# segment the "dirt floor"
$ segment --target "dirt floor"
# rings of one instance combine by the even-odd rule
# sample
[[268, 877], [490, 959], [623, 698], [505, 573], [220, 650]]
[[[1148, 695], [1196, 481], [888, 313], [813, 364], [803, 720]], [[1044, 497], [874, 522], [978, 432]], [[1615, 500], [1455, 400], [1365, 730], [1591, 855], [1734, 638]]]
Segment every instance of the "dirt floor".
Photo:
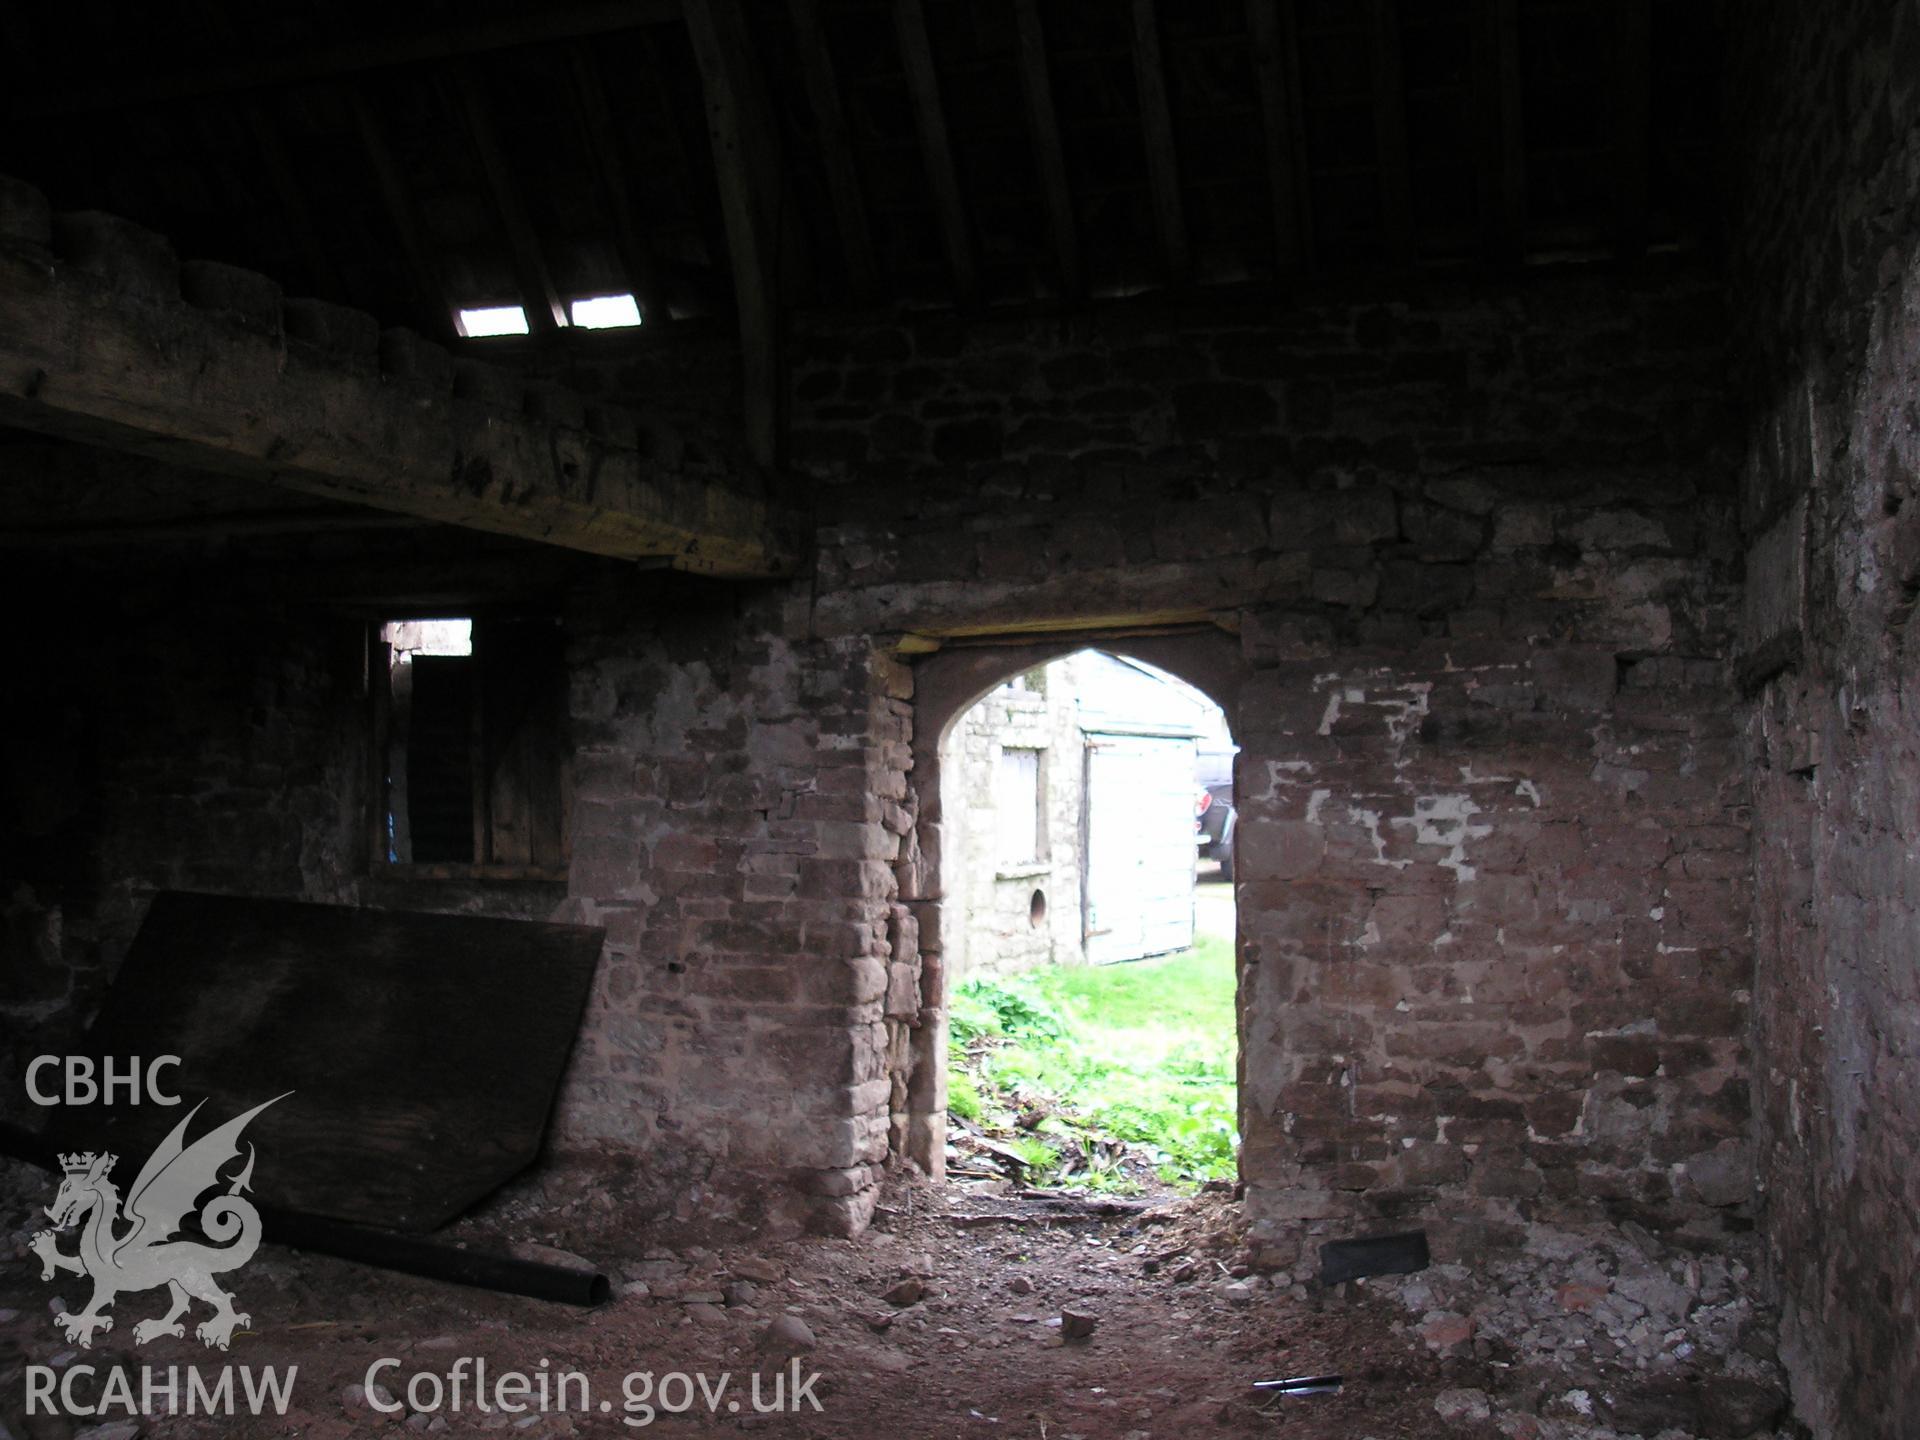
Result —
[[[797, 1436], [1175, 1437], [1194, 1433], [1302, 1437], [1607, 1436], [1571, 1410], [1565, 1422], [1488, 1408], [1473, 1397], [1514, 1390], [1513, 1350], [1426, 1327], [1404, 1293], [1371, 1286], [1430, 1282], [1426, 1275], [1326, 1291], [1245, 1273], [1235, 1204], [1223, 1193], [1083, 1215], [1083, 1202], [920, 1184], [894, 1190], [869, 1234], [856, 1241], [813, 1239], [719, 1252], [692, 1246], [615, 1260], [616, 1298], [593, 1310], [538, 1302], [415, 1279], [268, 1246], [229, 1282], [252, 1321], [224, 1355], [187, 1338], [132, 1345], [133, 1322], [163, 1308], [159, 1291], [122, 1297], [116, 1327], [85, 1352], [67, 1343], [51, 1319], [59, 1300], [78, 1308], [88, 1290], [71, 1274], [44, 1282], [24, 1229], [9, 1232], [15, 1257], [0, 1275], [0, 1435], [16, 1440], [204, 1435], [341, 1437], [409, 1429], [426, 1433], [613, 1434], [659, 1426], [674, 1434], [730, 1434], [746, 1429]], [[217, 1385], [223, 1366], [298, 1368], [285, 1414], [235, 1417], [22, 1414], [33, 1365], [41, 1379], [95, 1366], [72, 1396], [89, 1402], [118, 1366], [137, 1395], [145, 1371], [163, 1385], [168, 1367], [197, 1367], [204, 1385]], [[504, 1373], [584, 1372], [564, 1393], [567, 1414], [475, 1409], [473, 1363], [482, 1359], [490, 1390]], [[1332, 1372], [1345, 1376], [1339, 1393], [1267, 1398], [1252, 1382]], [[803, 1387], [798, 1414], [754, 1414], [756, 1372], [761, 1405], [772, 1403], [774, 1376]], [[371, 1402], [405, 1403], [415, 1373], [439, 1379], [414, 1382], [413, 1407], [382, 1415]], [[461, 1410], [452, 1409], [449, 1375], [463, 1373]], [[370, 1364], [398, 1361], [376, 1374], [372, 1397], [363, 1390]]]
[[[124, 1297], [124, 1324], [85, 1353], [67, 1344], [51, 1321], [50, 1295], [80, 1305], [87, 1292], [71, 1275], [43, 1284], [32, 1256], [16, 1259], [0, 1285], [0, 1414], [16, 1435], [37, 1439], [83, 1433], [97, 1418], [23, 1417], [24, 1363], [132, 1367], [198, 1366], [209, 1384], [221, 1365], [300, 1367], [286, 1415], [259, 1419], [160, 1418], [143, 1433], [347, 1436], [407, 1422], [374, 1414], [356, 1390], [374, 1359], [399, 1359], [378, 1380], [401, 1399], [414, 1371], [448, 1375], [459, 1356], [484, 1357], [490, 1372], [579, 1369], [592, 1381], [587, 1414], [522, 1416], [441, 1410], [411, 1422], [415, 1430], [573, 1434], [633, 1429], [624, 1375], [644, 1371], [732, 1376], [716, 1421], [696, 1385], [692, 1413], [654, 1419], [677, 1434], [767, 1429], [796, 1436], [893, 1435], [1152, 1436], [1194, 1431], [1322, 1436], [1444, 1434], [1424, 1396], [1461, 1378], [1392, 1331], [1387, 1308], [1367, 1299], [1320, 1308], [1269, 1289], [1236, 1303], [1223, 1293], [1231, 1261], [1201, 1247], [1224, 1238], [1229, 1204], [1212, 1196], [1139, 1214], [1087, 1219], [1049, 1202], [979, 1197], [924, 1187], [900, 1193], [871, 1233], [855, 1242], [816, 1239], [721, 1255], [690, 1249], [621, 1267], [655, 1277], [588, 1311], [416, 1280], [271, 1248], [231, 1281], [254, 1320], [224, 1357], [188, 1337], [132, 1346], [131, 1320], [161, 1306], [158, 1293]], [[754, 1415], [749, 1372], [763, 1373], [762, 1403], [796, 1354], [802, 1375], [819, 1373], [798, 1415]], [[1250, 1388], [1251, 1381], [1332, 1369], [1350, 1377], [1341, 1394], [1268, 1401]], [[1085, 1339], [1063, 1337], [1062, 1312], [1088, 1316], [1095, 1326]]]

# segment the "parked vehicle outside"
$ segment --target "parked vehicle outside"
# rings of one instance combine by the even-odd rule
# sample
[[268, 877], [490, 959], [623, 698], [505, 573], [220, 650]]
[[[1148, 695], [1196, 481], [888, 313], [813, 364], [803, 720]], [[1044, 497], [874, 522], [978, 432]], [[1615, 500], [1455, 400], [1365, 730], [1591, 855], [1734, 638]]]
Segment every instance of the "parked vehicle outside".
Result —
[[1233, 752], [1200, 751], [1196, 760], [1195, 832], [1198, 858], [1217, 860], [1222, 878], [1231, 881], [1234, 876], [1234, 846], [1237, 821], [1234, 803], [1232, 778]]

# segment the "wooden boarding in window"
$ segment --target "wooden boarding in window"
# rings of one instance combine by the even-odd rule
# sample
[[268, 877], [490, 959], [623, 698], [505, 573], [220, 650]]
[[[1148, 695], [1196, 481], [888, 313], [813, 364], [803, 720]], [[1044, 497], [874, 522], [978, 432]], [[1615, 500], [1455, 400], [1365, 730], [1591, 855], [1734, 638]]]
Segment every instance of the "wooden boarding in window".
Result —
[[564, 734], [566, 683], [558, 628], [551, 621], [475, 620], [474, 645], [480, 680], [482, 793], [486, 807], [485, 844], [474, 856], [478, 863], [553, 869], [565, 865], [565, 753]]
[[569, 749], [566, 736], [566, 680], [561, 629], [552, 618], [474, 617], [470, 622], [470, 648], [448, 653], [409, 649], [403, 656], [383, 643], [378, 646], [372, 708], [373, 802], [372, 843], [375, 861], [415, 878], [564, 879], [568, 859]]
[[130, 1180], [152, 1148], [204, 1097], [193, 1136], [287, 1090], [295, 1093], [258, 1116], [245, 1133], [259, 1154], [252, 1182], [261, 1199], [275, 1208], [419, 1232], [446, 1224], [535, 1160], [586, 1003], [604, 932], [594, 928], [466, 916], [391, 912], [273, 900], [165, 892], [157, 896], [88, 1037], [86, 1050], [123, 1066], [133, 1057], [182, 1056], [167, 1082], [185, 1102], [175, 1107], [127, 1104], [57, 1112], [46, 1135], [62, 1147], [112, 1150]]

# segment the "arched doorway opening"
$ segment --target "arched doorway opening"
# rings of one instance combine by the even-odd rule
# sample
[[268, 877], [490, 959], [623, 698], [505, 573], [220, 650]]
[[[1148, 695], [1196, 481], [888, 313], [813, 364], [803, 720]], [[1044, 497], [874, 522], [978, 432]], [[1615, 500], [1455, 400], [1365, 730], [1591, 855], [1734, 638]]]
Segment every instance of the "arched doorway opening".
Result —
[[[958, 645], [916, 662], [913, 788], [916, 800], [920, 927], [928, 1021], [914, 1034], [905, 1156], [936, 1178], [947, 1174], [949, 1079], [956, 1003], [963, 1040], [973, 1034], [979, 990], [1032, 989], [1035, 982], [1006, 977], [1041, 974], [1070, 1019], [1108, 1006], [1101, 970], [1126, 969], [1130, 1001], [1156, 1006], [1147, 972], [1164, 963], [1194, 966], [1195, 940], [1210, 943], [1212, 1012], [1198, 999], [1195, 1024], [1214, 1032], [1220, 1113], [1234, 1118], [1239, 983], [1231, 869], [1223, 873], [1217, 846], [1202, 856], [1197, 817], [1205, 772], [1218, 776], [1212, 803], [1231, 805], [1233, 711], [1243, 675], [1238, 645], [1222, 632], [1085, 642], [1071, 637], [1017, 643]], [[1121, 1004], [1095, 1041], [1152, 1064], [1147, 1037], [1127, 1029]]]

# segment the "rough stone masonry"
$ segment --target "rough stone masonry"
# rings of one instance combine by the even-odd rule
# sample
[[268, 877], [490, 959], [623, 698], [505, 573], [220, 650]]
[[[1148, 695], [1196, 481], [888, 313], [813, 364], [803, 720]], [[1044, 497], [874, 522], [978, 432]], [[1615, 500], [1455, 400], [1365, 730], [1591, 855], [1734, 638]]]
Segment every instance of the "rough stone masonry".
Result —
[[[61, 594], [142, 668], [75, 666], [43, 649], [34, 746], [14, 747], [15, 794], [31, 797], [34, 756], [60, 754], [99, 802], [21, 808], [8, 888], [16, 929], [49, 962], [15, 1007], [37, 1045], [81, 1020], [160, 884], [584, 919], [610, 932], [597, 995], [559, 1116], [562, 1155], [632, 1168], [635, 1213], [713, 1212], [859, 1228], [890, 1156], [937, 1168], [942, 1105], [939, 824], [916, 776], [915, 744], [1012, 670], [915, 693], [976, 632], [1151, 630], [1161, 659], [1224, 705], [1240, 739], [1242, 1082], [1247, 1203], [1281, 1249], [1328, 1229], [1413, 1217], [1497, 1240], [1535, 1211], [1611, 1209], [1680, 1223], [1748, 1201], [1746, 815], [1730, 670], [1738, 559], [1720, 297], [1709, 278], [1657, 268], [1635, 280], [1545, 274], [1499, 290], [1424, 281], [1402, 295], [1226, 308], [1148, 301], [1076, 320], [809, 321], [795, 337], [795, 450], [818, 486], [817, 561], [803, 581], [729, 587], [439, 531], [340, 544], [297, 536], [123, 576], [58, 556], [18, 573], [23, 594]], [[571, 859], [563, 878], [414, 883], [374, 864], [354, 777], [369, 773], [361, 652], [367, 609], [422, 594], [545, 603], [565, 623]], [[51, 442], [25, 454], [53, 487], [93, 455]], [[206, 315], [156, 292], [144, 323], [208, 325]], [[150, 462], [156, 489], [190, 490], [207, 478]]]
[[[1197, 633], [1157, 642], [1229, 711], [1239, 744], [1243, 1168], [1249, 1205], [1281, 1248], [1326, 1229], [1421, 1217], [1497, 1240], [1532, 1213], [1603, 1208], [1676, 1220], [1749, 1202], [1747, 816], [1730, 662], [1738, 589], [1734, 446], [1718, 379], [1723, 328], [1714, 288], [1677, 273], [1627, 285], [1547, 278], [1494, 298], [1435, 287], [1394, 303], [1327, 303], [1261, 313], [1133, 308], [1094, 320], [816, 327], [796, 377], [798, 448], [821, 482], [822, 528], [811, 624], [825, 635], [912, 634], [963, 647], [971, 633], [1154, 623]], [[902, 872], [916, 906], [938, 897], [925, 863]], [[979, 689], [1032, 660], [1018, 650]]]
[[[170, 886], [591, 921], [610, 937], [560, 1110], [552, 1176], [591, 1175], [635, 1225], [670, 1216], [858, 1232], [890, 1165], [939, 1169], [944, 1070], [943, 833], [931, 736], [993, 684], [1089, 640], [1166, 665], [1221, 703], [1238, 737], [1241, 1092], [1245, 1205], [1272, 1260], [1291, 1266], [1323, 1235], [1422, 1224], [1451, 1255], [1510, 1246], [1536, 1221], [1627, 1220], [1699, 1243], [1756, 1225], [1763, 1235], [1799, 1411], [1818, 1435], [1877, 1436], [1920, 1382], [1910, 1258], [1920, 1238], [1912, 873], [1920, 801], [1911, 656], [1920, 570], [1916, 437], [1919, 17], [1884, 0], [1807, 7], [1767, 0], [1739, 26], [1731, 273], [1688, 262], [1324, 283], [1285, 300], [1157, 296], [1065, 316], [794, 315], [787, 394], [807, 531], [790, 551], [757, 493], [734, 495], [742, 580], [722, 583], [441, 528], [156, 547], [126, 566], [73, 551], [22, 554], [4, 578], [20, 626], [0, 798], [6, 1060], [63, 1046], [86, 1021], [156, 889]], [[712, 393], [737, 358], [706, 336], [670, 338], [540, 385], [511, 370], [460, 372], [435, 347], [231, 274], [178, 270], [157, 238], [95, 218], [53, 223], [37, 194], [0, 189], [9, 291], [66, 337], [83, 311], [265, 399], [249, 413], [311, 415], [321, 395], [439, 444], [447, 405], [471, 431], [562, 458], [599, 452], [579, 438], [594, 392], [644, 393], [688, 430], [723, 423]], [[564, 631], [568, 862], [559, 874], [422, 878], [384, 871], [366, 822], [368, 622], [449, 605], [535, 607]], [[178, 364], [201, 439], [128, 457], [57, 438], [9, 438], [8, 483], [50, 507], [119, 484], [173, 513], [241, 490], [205, 453], [258, 469], [274, 457]], [[677, 507], [625, 548], [697, 530], [699, 485], [659, 480], [621, 439], [624, 489]], [[601, 539], [564, 462], [537, 499], [553, 522]], [[477, 504], [446, 468], [411, 499], [431, 519]], [[82, 393], [116, 426], [162, 402], [113, 389]], [[35, 415], [37, 379], [8, 375], [10, 414]], [[696, 473], [723, 472], [699, 433], [682, 454]], [[270, 384], [243, 357], [284, 357]]]
[[1915, 744], [1914, 598], [1920, 591], [1920, 456], [1914, 399], [1920, 368], [1920, 166], [1915, 83], [1920, 21], [1910, 6], [1855, 3], [1817, 7], [1760, 5], [1741, 29], [1739, 72], [1755, 78], [1739, 109], [1742, 232], [1735, 250], [1749, 431], [1740, 502], [1749, 558], [1741, 647], [1746, 752], [1754, 779], [1755, 1085], [1763, 1228], [1783, 1309], [1782, 1346], [1801, 1416], [1820, 1436], [1907, 1434], [1920, 1378], [1913, 1258], [1920, 1244], [1920, 1171], [1914, 1164], [1920, 1023], [1913, 868], [1920, 834], [1920, 760]]

